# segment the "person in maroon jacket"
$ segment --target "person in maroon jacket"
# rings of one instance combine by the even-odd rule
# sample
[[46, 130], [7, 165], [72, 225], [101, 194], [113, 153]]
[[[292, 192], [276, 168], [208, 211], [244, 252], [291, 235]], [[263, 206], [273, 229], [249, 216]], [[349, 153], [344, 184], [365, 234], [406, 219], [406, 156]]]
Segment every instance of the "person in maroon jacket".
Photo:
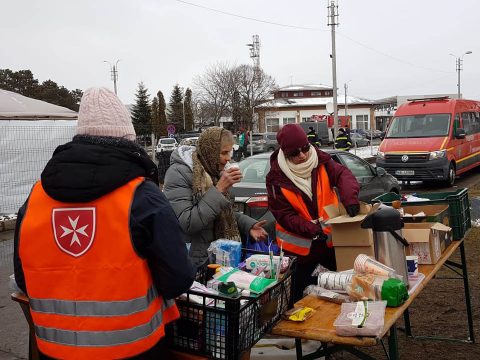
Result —
[[340, 202], [345, 206], [349, 215], [353, 217], [359, 213], [359, 204], [358, 195], [360, 187], [355, 177], [348, 168], [334, 161], [330, 155], [310, 145], [303, 129], [297, 124], [287, 124], [277, 133], [277, 140], [280, 146], [270, 157], [271, 169], [266, 178], [266, 185], [268, 194], [269, 208], [277, 222], [277, 241], [281, 244], [286, 253], [297, 256], [294, 296], [295, 301], [301, 299], [304, 288], [308, 285], [316, 283], [316, 278], [310, 276], [318, 263], [331, 270], [336, 270], [335, 254], [331, 242], [327, 243], [331, 229], [323, 222], [328, 218], [322, 207]]

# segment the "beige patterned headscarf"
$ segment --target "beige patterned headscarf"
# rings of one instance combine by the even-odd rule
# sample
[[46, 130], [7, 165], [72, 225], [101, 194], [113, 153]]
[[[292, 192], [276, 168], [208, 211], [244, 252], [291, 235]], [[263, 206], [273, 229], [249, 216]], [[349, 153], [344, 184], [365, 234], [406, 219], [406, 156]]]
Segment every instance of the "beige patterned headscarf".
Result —
[[[210, 187], [215, 186], [221, 177], [221, 173], [219, 169], [219, 162], [221, 147], [221, 139], [224, 129], [219, 127], [210, 127], [202, 133], [198, 140], [196, 149], [193, 153], [192, 157], [193, 161], [193, 194], [195, 201], [198, 201]], [[222, 211], [215, 221], [215, 239], [223, 238], [240, 241], [240, 235], [233, 211], [233, 205], [231, 202], [228, 207]], [[230, 201], [230, 195], [228, 192], [223, 195]]]

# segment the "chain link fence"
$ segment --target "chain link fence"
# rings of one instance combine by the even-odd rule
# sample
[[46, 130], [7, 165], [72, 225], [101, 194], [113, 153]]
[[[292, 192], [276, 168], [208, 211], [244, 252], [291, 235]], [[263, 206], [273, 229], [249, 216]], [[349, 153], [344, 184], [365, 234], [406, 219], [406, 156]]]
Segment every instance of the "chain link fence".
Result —
[[[42, 120], [36, 121], [0, 120], [0, 215], [8, 215], [16, 213], [27, 198], [34, 183], [40, 179], [41, 173], [57, 147], [72, 140], [76, 129], [76, 120]], [[156, 163], [160, 163], [160, 179], [163, 183], [163, 177], [168, 166], [171, 152], [156, 159], [155, 150], [156, 141], [153, 136], [137, 136], [137, 143], [145, 149], [149, 155]]]

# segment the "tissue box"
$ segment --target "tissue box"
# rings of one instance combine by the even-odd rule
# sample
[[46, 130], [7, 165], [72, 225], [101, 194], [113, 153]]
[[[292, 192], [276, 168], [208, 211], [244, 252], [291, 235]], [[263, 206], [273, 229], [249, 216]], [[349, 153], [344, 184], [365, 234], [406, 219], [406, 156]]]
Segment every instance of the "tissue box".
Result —
[[440, 223], [407, 223], [402, 231], [404, 238], [409, 242], [409, 246], [407, 250], [408, 255], [414, 255], [418, 256], [418, 264], [436, 264], [441, 256], [442, 252], [452, 241], [452, 235], [451, 228]]

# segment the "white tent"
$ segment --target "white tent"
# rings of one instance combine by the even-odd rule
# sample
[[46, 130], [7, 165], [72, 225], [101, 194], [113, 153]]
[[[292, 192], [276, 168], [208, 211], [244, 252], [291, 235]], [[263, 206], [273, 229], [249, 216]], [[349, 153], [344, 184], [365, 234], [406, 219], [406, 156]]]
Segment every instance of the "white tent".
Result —
[[38, 100], [26, 97], [16, 93], [0, 89], [0, 214], [15, 213], [26, 199], [33, 185], [40, 177], [42, 171], [56, 147], [71, 140], [75, 133], [77, 113], [69, 109]]

